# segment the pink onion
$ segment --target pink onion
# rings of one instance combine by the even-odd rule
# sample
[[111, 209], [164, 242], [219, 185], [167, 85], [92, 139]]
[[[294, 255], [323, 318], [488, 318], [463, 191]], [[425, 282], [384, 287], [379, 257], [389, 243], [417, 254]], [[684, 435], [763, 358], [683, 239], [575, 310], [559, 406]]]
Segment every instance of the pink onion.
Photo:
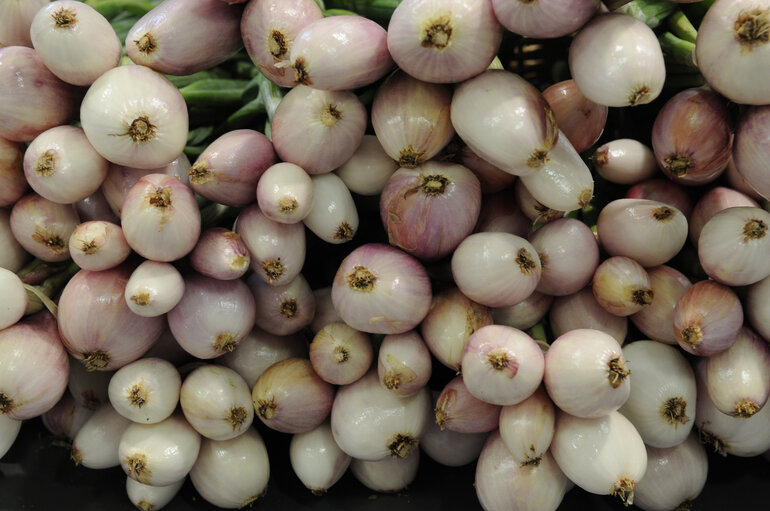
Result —
[[160, 316], [167, 313], [177, 305], [183, 296], [185, 287], [184, 279], [175, 266], [169, 263], [146, 260], [137, 266], [126, 284], [125, 295], [126, 302], [131, 310], [138, 315], [148, 317]]
[[270, 219], [281, 223], [295, 223], [304, 219], [310, 212], [313, 205], [314, 186], [310, 176], [299, 166], [286, 162], [281, 162], [270, 166], [260, 178], [256, 188], [256, 198], [261, 211]]
[[660, 178], [652, 178], [640, 182], [631, 187], [627, 192], [625, 196], [627, 198], [652, 200], [664, 203], [677, 209], [687, 218], [689, 219], [693, 209], [693, 200], [685, 187], [668, 179]]
[[198, 272], [206, 276], [222, 280], [232, 280], [242, 277], [250, 266], [251, 256], [244, 242], [239, 234], [221, 227], [213, 227], [203, 232], [194, 249], [190, 254], [190, 265]]
[[6, 208], [0, 208], [0, 267], [16, 272], [22, 269], [26, 262], [31, 257], [22, 246], [15, 238], [12, 232], [10, 218], [11, 214]]
[[597, 13], [600, 1], [596, 0], [550, 0], [520, 1], [492, 0], [495, 15], [503, 26], [514, 33], [533, 38], [554, 38], [568, 35], [580, 28]]
[[688, 288], [676, 304], [673, 316], [674, 332], [678, 343], [686, 351], [695, 355], [708, 356], [721, 352], [730, 347], [738, 337], [744, 318], [742, 307], [737, 295], [728, 287], [710, 280], [698, 281]]
[[[582, 153], [596, 143], [602, 134], [606, 123], [608, 112], [608, 107], [594, 102], [585, 97], [573, 80], [569, 79], [552, 85], [543, 91], [543, 96], [549, 104], [553, 110], [557, 125], [578, 153]], [[549, 0], [540, 0], [529, 4], [521, 2], [505, 2], [509, 6], [522, 6], [526, 10], [529, 5], [537, 5], [547, 9]], [[570, 21], [580, 20], [572, 12], [574, 2], [555, 0], [565, 5], [561, 8], [570, 13]], [[581, 0], [580, 5], [587, 5], [592, 7], [592, 16], [596, 11], [596, 2], [592, 0]], [[504, 5], [500, 0], [493, 0], [493, 4]]]
[[169, 326], [174, 337], [186, 351], [198, 358], [205, 359], [212, 359], [234, 350], [245, 336], [250, 332], [254, 324], [256, 315], [254, 298], [246, 284], [240, 280], [223, 281], [196, 274], [186, 275], [184, 294], [180, 302], [167, 315]]
[[735, 144], [733, 155], [735, 166], [741, 177], [760, 195], [766, 199], [770, 200], [770, 179], [767, 175], [766, 169], [770, 162], [767, 156], [767, 151], [770, 126], [770, 107], [764, 106], [756, 106], [748, 108], [741, 113], [735, 135]]
[[441, 430], [446, 429], [460, 433], [485, 433], [493, 430], [498, 427], [501, 408], [500, 404], [491, 404], [475, 396], [468, 390], [462, 376], [456, 376], [445, 385], [438, 397], [434, 408], [435, 416], [435, 421]]
[[149, 174], [139, 179], [126, 195], [121, 212], [121, 224], [128, 243], [134, 250], [145, 258], [163, 262], [173, 261], [181, 258], [193, 250], [199, 238], [201, 228], [200, 212], [192, 191], [176, 177], [159, 174]]
[[411, 331], [400, 334], [392, 334], [384, 337], [378, 351], [377, 370], [380, 381], [383, 386], [398, 395], [403, 396], [412, 395], [427, 384], [432, 374], [432, 365], [431, 354], [425, 343], [416, 331]]
[[102, 189], [99, 189], [89, 196], [75, 203], [74, 206], [78, 216], [82, 222], [91, 221], [105, 221], [116, 224], [120, 224], [120, 220], [114, 213], [104, 195]]
[[79, 224], [74, 230], [68, 241], [69, 253], [75, 263], [83, 269], [98, 271], [115, 267], [125, 261], [131, 253], [131, 249], [127, 242], [120, 226], [106, 221], [90, 221]]
[[131, 273], [131, 267], [123, 265], [108, 270], [98, 271], [81, 270], [66, 284], [59, 301], [59, 329], [64, 345], [72, 356], [80, 361], [90, 370], [111, 371], [136, 360], [144, 354], [160, 336], [166, 325], [163, 317], [140, 317], [129, 310], [124, 297], [125, 288]]
[[380, 217], [388, 233], [390, 244], [402, 249], [406, 252], [423, 260], [435, 260], [450, 254], [473, 230], [478, 218], [481, 204], [481, 194], [478, 180], [472, 172], [461, 165], [439, 162], [428, 162], [413, 169], [401, 168], [392, 175], [380, 197]]
[[491, 310], [493, 320], [495, 324], [506, 325], [521, 330], [526, 330], [534, 326], [544, 318], [551, 306], [554, 300], [554, 296], [534, 291], [530, 296], [523, 301], [515, 305], [509, 307], [495, 308]]
[[10, 217], [10, 226], [14, 237], [25, 250], [34, 256], [48, 262], [64, 261], [69, 259], [68, 241], [78, 222], [77, 216], [73, 208], [69, 205], [54, 203], [34, 193], [30, 193], [21, 198], [14, 204]]
[[628, 321], [626, 316], [618, 316], [609, 312], [601, 306], [595, 297], [591, 287], [587, 287], [575, 294], [558, 297], [554, 300], [549, 312], [549, 322], [554, 336], [558, 337], [572, 330], [584, 328], [602, 331], [612, 336], [622, 346], [624, 342], [628, 331]]
[[251, 275], [247, 281], [248, 286], [253, 295], [256, 306], [256, 322], [263, 330], [276, 335], [287, 335], [296, 333], [310, 324], [315, 312], [315, 298], [305, 277], [300, 273], [291, 281], [280, 286], [274, 286], [267, 283], [255, 274]]
[[341, 263], [336, 273], [332, 286], [332, 298], [335, 308], [345, 323], [358, 330], [371, 333], [383, 333], [387, 334], [402, 333], [412, 329], [422, 321], [430, 309], [432, 295], [429, 278], [425, 269], [415, 258], [395, 248], [383, 244], [369, 243], [354, 249]]
[[[534, 224], [548, 223], [564, 216], [565, 211], [551, 209], [540, 202], [531, 194], [522, 181], [519, 178], [514, 184], [514, 191], [515, 201], [523, 214]], [[529, 225], [527, 231], [533, 226]]]
[[326, 382], [337, 385], [344, 385], [352, 383], [362, 377], [370, 368], [373, 358], [373, 349], [371, 340], [367, 335], [350, 327], [342, 322], [335, 322], [326, 325], [315, 335], [309, 347], [309, 357], [314, 370]]
[[672, 267], [661, 265], [647, 270], [653, 295], [653, 299], [651, 303], [629, 317], [638, 329], [651, 339], [668, 344], [678, 344], [673, 327], [673, 314], [677, 302], [692, 284], [686, 276]]
[[244, 206], [253, 202], [259, 179], [266, 169], [276, 163], [276, 155], [270, 140], [263, 134], [257, 131], [248, 129], [241, 129], [227, 132], [213, 141], [203, 152], [189, 169], [190, 184], [195, 192], [215, 202], [232, 206]]
[[[594, 166], [599, 174], [608, 181], [619, 184], [635, 184], [658, 175], [659, 170], [653, 150], [638, 140], [627, 138], [621, 138], [605, 143], [597, 149], [592, 158]], [[645, 196], [635, 198], [654, 198]]]
[[620, 316], [628, 316], [638, 312], [652, 303], [654, 296], [647, 271], [633, 259], [622, 256], [614, 256], [604, 260], [596, 269], [592, 282], [592, 291], [598, 303], [606, 310], [612, 314]]
[[3, 21], [0, 25], [0, 46], [32, 46], [30, 35], [30, 26], [36, 12], [50, 2], [50, 0], [16, 0], [16, 1], [5, 3], [2, 7]]
[[710, 188], [710, 189], [703, 194], [696, 204], [689, 218], [689, 238], [693, 245], [697, 247], [701, 231], [707, 222], [718, 212], [731, 207], [752, 207], [756, 208], [760, 205], [749, 196], [739, 191], [721, 186]]
[[311, 180], [312, 188], [312, 204], [302, 222], [311, 232], [327, 243], [335, 244], [346, 243], [352, 240], [358, 231], [359, 223], [359, 217], [357, 207], [352, 195], [340, 177], [333, 173], [312, 176]]

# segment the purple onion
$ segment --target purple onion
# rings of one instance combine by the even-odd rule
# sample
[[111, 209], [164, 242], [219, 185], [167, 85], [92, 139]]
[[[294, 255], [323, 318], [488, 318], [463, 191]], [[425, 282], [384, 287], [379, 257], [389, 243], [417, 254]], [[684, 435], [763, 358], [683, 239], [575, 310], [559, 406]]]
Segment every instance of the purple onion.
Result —
[[647, 270], [653, 295], [652, 302], [630, 317], [635, 326], [650, 339], [660, 342], [673, 345], [677, 344], [677, 339], [674, 333], [673, 322], [674, 309], [678, 301], [692, 284], [686, 276], [672, 267], [661, 265]]
[[406, 252], [423, 260], [439, 259], [451, 253], [472, 231], [478, 219], [481, 203], [481, 195], [479, 181], [471, 171], [461, 165], [432, 161], [413, 169], [401, 168], [392, 175], [380, 197], [380, 217], [387, 231], [390, 244], [402, 249]]
[[686, 185], [700, 185], [714, 181], [725, 169], [731, 154], [733, 142], [733, 129], [731, 116], [725, 99], [713, 91], [701, 88], [683, 90], [674, 96], [658, 111], [652, 130], [652, 145], [659, 166], [670, 179]]
[[519, 208], [515, 201], [511, 200], [511, 195], [510, 191], [504, 191], [482, 196], [481, 208], [476, 228], [476, 232], [506, 232], [524, 238], [528, 236], [532, 222]]
[[689, 353], [700, 356], [709, 356], [723, 351], [730, 347], [738, 337], [744, 318], [742, 307], [737, 295], [728, 287], [710, 280], [698, 281], [687, 289], [677, 302], [673, 314], [673, 324], [675, 336], [680, 347]]
[[393, 59], [399, 67], [419, 80], [438, 83], [460, 82], [483, 72], [492, 61], [499, 49], [502, 39], [502, 28], [495, 17], [490, 0], [403, 0], [395, 9], [388, 24], [387, 45]]
[[272, 285], [282, 285], [291, 281], [299, 274], [305, 261], [306, 241], [304, 225], [300, 223], [290, 224], [283, 224], [271, 220], [261, 212], [259, 206], [255, 203], [243, 210], [235, 222], [234, 231], [238, 233], [251, 254], [251, 269], [266, 282]]
[[[543, 96], [549, 104], [553, 110], [557, 125], [578, 153], [585, 151], [595, 144], [602, 134], [606, 123], [608, 112], [608, 107], [594, 102], [585, 97], [572, 79], [553, 84], [543, 91]], [[574, 2], [570, 0], [554, 0], [570, 7], [568, 9], [572, 21], [576, 20], [572, 11]], [[581, 6], [593, 4], [593, 12], [596, 12], [596, 0], [580, 0]], [[519, 2], [505, 2], [511, 6], [519, 5], [527, 9], [526, 4]], [[540, 5], [552, 0], [541, 0], [533, 4]], [[503, 4], [498, 0], [493, 0], [493, 4]]]
[[203, 232], [194, 249], [190, 254], [190, 264], [195, 270], [203, 275], [221, 280], [230, 280], [237, 279], [244, 275], [250, 266], [251, 256], [246, 245], [239, 234], [221, 227], [213, 227]]
[[768, 176], [767, 169], [770, 162], [768, 155], [770, 124], [770, 106], [753, 106], [746, 109], [741, 113], [735, 135], [735, 141], [733, 155], [735, 165], [738, 172], [752, 188], [764, 198], [770, 201], [770, 176]]
[[232, 206], [245, 206], [254, 201], [258, 181], [265, 170], [276, 163], [276, 155], [271, 142], [263, 133], [249, 129], [241, 129], [228, 132], [215, 140], [208, 146], [189, 169], [189, 181], [195, 192], [215, 202]]
[[77, 103], [77, 89], [62, 81], [49, 71], [36, 51], [31, 48], [16, 46], [0, 47], [0, 137], [17, 142], [27, 142], [33, 140], [36, 136], [50, 128], [68, 123], [76, 113]]
[[417, 326], [427, 314], [431, 304], [432, 294], [430, 282], [427, 272], [419, 261], [398, 249], [383, 244], [369, 243], [356, 248], [342, 261], [336, 273], [332, 286], [332, 298], [335, 308], [345, 323], [358, 330], [366, 332], [391, 334], [407, 332]]
[[112, 371], [119, 368], [141, 357], [159, 337], [167, 325], [163, 317], [142, 317], [135, 314], [129, 309], [124, 297], [126, 285], [131, 274], [131, 268], [125, 264], [111, 269], [100, 271], [80, 270], [67, 284], [62, 292], [59, 302], [58, 322], [63, 344], [71, 355], [82, 362], [90, 370]]
[[281, 160], [301, 166], [309, 174], [320, 174], [330, 172], [341, 165], [353, 155], [361, 142], [366, 128], [367, 120], [366, 109], [359, 99], [350, 91], [323, 91], [304, 86], [297, 86], [285, 95], [275, 112], [272, 125], [272, 139], [275, 150]]
[[251, 59], [265, 77], [280, 86], [288, 87], [294, 85], [295, 71], [288, 66], [291, 47], [297, 36], [307, 25], [324, 17], [322, 12], [315, 0], [255, 0], [248, 3], [241, 17], [241, 34], [244, 45]]
[[233, 351], [254, 325], [256, 314], [255, 300], [247, 285], [240, 280], [223, 281], [196, 274], [185, 276], [185, 290], [182, 299], [167, 315], [169, 326], [174, 337], [187, 352], [198, 358], [211, 359]]
[[77, 216], [73, 208], [69, 205], [54, 203], [34, 193], [30, 193], [21, 198], [14, 204], [10, 217], [10, 226], [14, 237], [25, 250], [34, 256], [48, 262], [64, 261], [69, 259], [68, 241], [78, 222]]
[[434, 411], [436, 423], [442, 431], [446, 429], [460, 433], [485, 433], [498, 428], [501, 405], [489, 403], [474, 396], [468, 389], [461, 376], [455, 377], [444, 386], [437, 399]]
[[375, 22], [362, 16], [342, 15], [322, 18], [312, 22], [299, 32], [291, 45], [290, 54], [291, 66], [294, 70], [294, 84], [306, 85], [320, 90], [333, 91], [341, 91], [355, 89], [373, 83], [383, 77], [393, 66], [393, 61], [388, 50], [387, 34], [384, 28]]
[[267, 332], [277, 335], [287, 335], [296, 333], [309, 325], [313, 318], [315, 311], [315, 298], [304, 276], [300, 273], [289, 282], [280, 286], [270, 285], [257, 275], [253, 273], [247, 281], [248, 286], [254, 297], [256, 308], [256, 320], [258, 325]]

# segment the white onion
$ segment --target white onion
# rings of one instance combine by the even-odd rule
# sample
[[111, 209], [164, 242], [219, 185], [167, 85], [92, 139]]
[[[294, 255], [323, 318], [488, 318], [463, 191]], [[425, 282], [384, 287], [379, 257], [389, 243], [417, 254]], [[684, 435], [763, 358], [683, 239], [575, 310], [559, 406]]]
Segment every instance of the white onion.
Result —
[[13, 445], [21, 428], [22, 421], [13, 419], [4, 414], [0, 416], [0, 460], [2, 460], [3, 456], [8, 452]]
[[95, 220], [81, 223], [75, 228], [70, 237], [68, 243], [69, 252], [74, 262], [82, 269], [99, 271], [114, 268], [127, 259], [131, 253], [131, 249], [126, 240], [121, 227], [109, 221]]
[[166, 360], [152, 357], [145, 357], [124, 366], [114, 373], [109, 382], [108, 393], [110, 402], [117, 412], [134, 422], [145, 424], [151, 424], [159, 422], [169, 417], [174, 411], [178, 403], [181, 384], [181, 376], [173, 364]]
[[377, 370], [380, 381], [384, 387], [401, 396], [411, 395], [427, 384], [432, 374], [432, 364], [430, 351], [419, 334], [415, 330], [401, 334], [386, 335], [383, 339], [378, 350]]
[[118, 448], [122, 435], [132, 422], [120, 414], [107, 402], [99, 408], [82, 426], [73, 440], [71, 452], [71, 457], [75, 464], [94, 469], [104, 469], [118, 466], [120, 462]]
[[550, 446], [553, 437], [555, 425], [555, 407], [546, 392], [545, 388], [541, 386], [529, 397], [523, 401], [514, 405], [504, 406], [501, 411], [499, 421], [499, 433], [513, 458], [521, 467], [529, 466], [536, 467], [541, 463]]
[[384, 493], [396, 493], [408, 487], [416, 478], [419, 465], [420, 451], [416, 449], [411, 451], [404, 457], [387, 457], [376, 461], [357, 459], [351, 460], [350, 470], [354, 477], [365, 486], [374, 491]]
[[21, 279], [13, 271], [0, 267], [0, 330], [4, 329], [18, 322], [24, 316], [27, 306], [27, 292]]
[[160, 316], [168, 312], [176, 306], [182, 298], [185, 288], [184, 280], [178, 270], [172, 264], [147, 260], [135, 268], [126, 284], [125, 297], [128, 308], [137, 315], [148, 317]]
[[300, 166], [285, 162], [280, 162], [269, 167], [259, 179], [256, 190], [257, 201], [262, 212], [270, 219], [282, 223], [295, 223], [303, 220], [310, 212], [313, 205], [314, 186], [313, 182], [306, 172]]
[[148, 509], [152, 511], [158, 511], [171, 502], [178, 493], [185, 481], [184, 479], [166, 486], [153, 486], [144, 484], [135, 480], [130, 477], [126, 477], [126, 489], [127, 495], [132, 504], [139, 509]]
[[596, 171], [605, 179], [613, 183], [628, 185], [637, 183], [654, 177], [660, 172], [652, 149], [638, 140], [629, 138], [622, 138], [613, 140], [604, 144], [597, 149], [592, 158]]
[[365, 134], [360, 144], [353, 155], [334, 171], [340, 177], [351, 192], [366, 196], [376, 195], [380, 193], [387, 183], [391, 175], [399, 168], [397, 163], [386, 153], [376, 135]]
[[344, 475], [352, 459], [340, 449], [334, 439], [328, 420], [311, 431], [293, 435], [289, 445], [289, 457], [292, 469], [305, 486], [316, 495], [322, 495]]
[[340, 177], [333, 173], [312, 176], [312, 206], [302, 221], [307, 228], [321, 239], [329, 243], [335, 244], [348, 242], [355, 236], [359, 225], [359, 216], [352, 195]]

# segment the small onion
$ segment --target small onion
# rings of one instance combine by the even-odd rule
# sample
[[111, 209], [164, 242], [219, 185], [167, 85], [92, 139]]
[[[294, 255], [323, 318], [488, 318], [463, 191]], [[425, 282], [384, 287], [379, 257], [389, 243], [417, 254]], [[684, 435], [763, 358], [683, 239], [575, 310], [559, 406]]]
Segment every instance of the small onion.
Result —
[[29, 187], [23, 171], [23, 161], [25, 152], [23, 147], [20, 143], [12, 142], [0, 137], [0, 206], [4, 207], [12, 205], [26, 193]]
[[[608, 107], [594, 102], [585, 97], [578, 88], [574, 80], [570, 79], [549, 86], [542, 94], [553, 110], [557, 125], [578, 153], [582, 153], [596, 143], [603, 132], [606, 123], [608, 112]], [[594, 0], [581, 0], [581, 5], [587, 5], [594, 4], [593, 12], [596, 12]], [[511, 2], [505, 2], [507, 6], [521, 5], [526, 9], [528, 4]], [[566, 8], [567, 3], [562, 0], [556, 0], [562, 2], [565, 6], [565, 10], [569, 10], [572, 17], [572, 4]], [[504, 5], [501, 0], [493, 0], [493, 4]], [[544, 1], [530, 3], [529, 5], [545, 4]]]
[[576, 329], [563, 334], [553, 341], [545, 355], [545, 368], [543, 380], [548, 394], [556, 406], [575, 417], [594, 418], [604, 416], [622, 406], [629, 397], [631, 389], [626, 361], [620, 346], [614, 338], [600, 331], [589, 329]]
[[604, 332], [612, 336], [620, 345], [624, 344], [628, 329], [628, 321], [626, 317], [614, 315], [602, 307], [594, 295], [591, 287], [587, 287], [572, 295], [557, 297], [554, 301], [549, 312], [549, 323], [554, 336], [558, 337], [574, 329], [587, 328]]
[[418, 391], [428, 383], [432, 373], [432, 364], [430, 351], [421, 337], [415, 330], [403, 333], [387, 335], [383, 338], [378, 351], [377, 370], [380, 381], [384, 387], [401, 396], [408, 396]]
[[633, 106], [650, 103], [660, 95], [666, 76], [666, 72], [662, 51], [656, 35], [647, 25], [631, 16], [618, 13], [604, 13], [595, 16], [583, 27], [572, 41], [569, 48], [569, 66], [572, 77], [583, 94], [589, 99], [599, 104], [616, 107]]
[[221, 280], [232, 280], [237, 279], [244, 275], [249, 268], [251, 261], [251, 256], [246, 245], [239, 234], [222, 227], [213, 227], [204, 231], [201, 235], [189, 258], [191, 266], [195, 270], [203, 275]]
[[390, 177], [400, 166], [386, 153], [376, 135], [365, 134], [354, 154], [344, 163], [334, 171], [340, 177], [351, 192], [365, 196], [378, 195], [386, 185]]
[[548, 450], [553, 437], [555, 425], [555, 408], [542, 385], [532, 395], [523, 401], [514, 405], [504, 406], [500, 412], [499, 423], [499, 433], [515, 461], [522, 467], [536, 467], [540, 465]]
[[367, 335], [350, 327], [342, 322], [335, 322], [326, 325], [315, 335], [309, 347], [309, 358], [316, 373], [326, 382], [337, 385], [344, 385], [352, 383], [364, 375], [370, 367], [373, 359], [373, 349], [371, 341]]
[[456, 376], [446, 384], [437, 398], [434, 409], [435, 422], [441, 431], [446, 429], [460, 433], [486, 433], [498, 427], [501, 409], [500, 405], [490, 403], [471, 394], [463, 380], [463, 376]]
[[117, 412], [109, 403], [105, 403], [84, 423], [73, 440], [70, 457], [77, 466], [81, 465], [92, 469], [101, 469], [117, 467], [120, 463], [118, 448], [122, 435], [132, 422]]
[[504, 0], [492, 0], [495, 15], [503, 26], [514, 33], [533, 38], [554, 38], [566, 36], [579, 29], [596, 14], [599, 7], [599, 0], [548, 0], [508, 2]]
[[483, 196], [479, 218], [476, 228], [476, 232], [507, 232], [523, 238], [527, 237], [533, 221], [526, 217], [517, 204], [511, 200], [510, 191], [504, 191]]
[[299, 166], [286, 162], [280, 162], [269, 167], [260, 178], [256, 190], [256, 197], [261, 211], [270, 219], [282, 223], [295, 223], [301, 221], [312, 211], [314, 189], [313, 182], [306, 172]]
[[[537, 224], [550, 222], [555, 220], [564, 216], [565, 212], [551, 209], [538, 201], [529, 191], [521, 180], [519, 178], [514, 184], [514, 194], [516, 203], [524, 215], [533, 223]], [[530, 231], [531, 225], [527, 225], [527, 232]]]
[[252, 504], [265, 494], [270, 476], [270, 467], [268, 453], [264, 441], [255, 428], [249, 428], [245, 433], [233, 439], [221, 441], [203, 439], [198, 457], [190, 472], [190, 478], [196, 491], [208, 502], [221, 508], [232, 509], [240, 509]]
[[300, 358], [289, 358], [273, 364], [259, 376], [252, 391], [252, 400], [257, 415], [263, 423], [272, 429], [286, 433], [301, 433], [313, 430], [326, 420], [331, 411], [335, 393], [335, 387], [320, 378], [315, 372], [309, 360]]
[[526, 330], [534, 326], [544, 318], [554, 301], [554, 296], [545, 294], [536, 291], [523, 301], [513, 306], [500, 308], [496, 308], [491, 310], [492, 317], [495, 324], [505, 325], [522, 330]]
[[427, 314], [431, 304], [432, 292], [427, 272], [417, 259], [395, 248], [383, 244], [369, 243], [356, 248], [347, 255], [338, 268], [332, 286], [332, 299], [335, 308], [344, 322], [356, 329], [364, 332], [392, 334], [405, 332], [412, 329], [420, 323]]
[[73, 208], [69, 205], [55, 203], [44, 198], [35, 193], [30, 193], [17, 201], [12, 208], [10, 216], [10, 228], [16, 241], [28, 252], [34, 256], [48, 262], [57, 262], [69, 259], [68, 241], [78, 222], [77, 216]]
[[171, 416], [178, 404], [180, 390], [182, 382], [179, 372], [171, 363], [163, 359], [151, 357], [145, 357], [124, 366], [114, 373], [109, 382], [108, 391], [110, 403], [119, 414], [134, 422], [145, 424], [151, 424], [159, 422]]
[[331, 296], [331, 286], [326, 286], [313, 291], [316, 302], [316, 311], [313, 320], [309, 326], [312, 333], [314, 334], [318, 332], [325, 326], [330, 323], [337, 321], [342, 321], [334, 306]]
[[[504, 171], [481, 158], [463, 143], [455, 159], [461, 164], [471, 170], [476, 176], [479, 179], [482, 193], [487, 194], [493, 194], [504, 190], [512, 184], [518, 177], [505, 171]], [[460, 141], [459, 137], [455, 136], [454, 141]], [[453, 142], [449, 142], [451, 147]]]
[[289, 455], [291, 466], [294, 472], [304, 485], [316, 495], [322, 495], [343, 476], [351, 462], [351, 457], [344, 453], [335, 442], [328, 420], [310, 432], [293, 434], [289, 447]]
[[126, 284], [125, 297], [128, 307], [136, 314], [140, 316], [151, 317], [163, 315], [175, 307], [183, 297], [185, 286], [183, 278], [177, 269], [172, 264], [153, 261], [145, 261], [135, 268]]
[[654, 294], [647, 271], [633, 259], [621, 256], [615, 256], [607, 259], [597, 267], [593, 277], [592, 290], [597, 301], [607, 312], [619, 316], [628, 316], [638, 312], [651, 304], [654, 299]]
[[721, 186], [717, 186], [710, 189], [702, 195], [695, 205], [689, 219], [689, 238], [692, 244], [697, 247], [701, 232], [706, 223], [717, 213], [725, 209], [732, 207], [759, 207], [758, 203], [749, 196], [739, 191]]
[[[677, 209], [689, 220], [693, 207], [693, 200], [685, 187], [670, 180], [665, 178], [652, 178], [640, 182], [629, 188], [625, 196], [626, 198], [641, 199], [648, 199], [664, 203]], [[651, 154], [650, 158], [655, 158]], [[657, 167], [657, 163], [653, 163]]]
[[326, 242], [334, 244], [345, 243], [353, 239], [358, 229], [359, 223], [359, 217], [356, 205], [350, 192], [342, 180], [336, 174], [329, 173], [325, 174], [312, 176], [312, 204], [307, 214], [302, 220], [305, 226], [317, 236]]
[[120, 226], [107, 221], [96, 220], [82, 223], [76, 227], [69, 238], [68, 245], [70, 255], [76, 264], [83, 269], [98, 271], [112, 268], [119, 265], [125, 261], [131, 253], [131, 248], [127, 242]]
[[149, 509], [157, 511], [164, 507], [173, 500], [180, 490], [185, 481], [185, 479], [176, 482], [166, 486], [153, 486], [141, 483], [130, 477], [126, 477], [126, 492], [129, 499], [138, 509]]
[[256, 306], [256, 322], [261, 328], [270, 333], [278, 335], [287, 335], [296, 333], [310, 324], [315, 312], [315, 298], [307, 281], [302, 274], [297, 275], [291, 282], [281, 286], [272, 286], [266, 283], [256, 275], [252, 274], [247, 281], [248, 286], [253, 295]]
[[675, 345], [677, 342], [673, 327], [673, 314], [677, 302], [692, 284], [686, 276], [672, 267], [661, 265], [647, 270], [653, 297], [652, 302], [637, 312], [629, 316], [634, 325], [649, 338], [663, 343]]
[[420, 454], [419, 450], [412, 450], [406, 457], [387, 457], [380, 460], [372, 461], [353, 458], [350, 465], [350, 471], [359, 482], [371, 490], [382, 493], [395, 493], [406, 489], [416, 478], [419, 465]]
[[626, 185], [633, 184], [652, 178], [658, 174], [658, 167], [654, 152], [646, 145], [636, 139], [626, 138], [612, 140], [602, 145], [597, 149], [592, 157], [595, 169], [605, 179], [613, 183]]
[[[51, 408], [40, 416], [43, 424], [48, 431], [56, 437], [65, 438], [72, 441], [82, 426], [95, 411], [78, 404], [69, 392], [65, 392], [61, 399]], [[3, 414], [0, 418], [0, 422], [4, 421], [16, 421]]]
[[108, 402], [108, 386], [114, 371], [90, 371], [82, 364], [78, 364], [76, 360], [71, 359], [68, 386], [68, 390], [78, 404], [90, 409], [95, 410], [103, 404]]
[[426, 427], [421, 438], [420, 445], [422, 451], [435, 461], [443, 466], [456, 467], [466, 465], [477, 460], [488, 435], [487, 433], [459, 433], [446, 429], [441, 430], [437, 424], [432, 421]]
[[744, 318], [742, 306], [737, 296], [729, 287], [710, 280], [702, 280], [690, 286], [676, 303], [673, 315], [674, 334], [680, 347], [692, 354], [702, 356], [710, 356], [727, 349], [737, 340]]

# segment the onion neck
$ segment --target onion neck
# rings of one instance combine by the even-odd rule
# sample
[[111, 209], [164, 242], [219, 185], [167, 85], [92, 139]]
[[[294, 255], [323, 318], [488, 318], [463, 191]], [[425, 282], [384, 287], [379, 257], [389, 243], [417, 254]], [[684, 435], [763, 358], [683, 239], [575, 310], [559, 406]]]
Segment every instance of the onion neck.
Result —
[[145, 55], [150, 55], [155, 51], [157, 47], [157, 43], [154, 37], [150, 33], [146, 33], [139, 38], [133, 41], [136, 44], [138, 51]]
[[653, 290], [649, 288], [640, 288], [631, 290], [631, 301], [636, 304], [642, 306], [651, 304], [653, 300], [654, 294]]
[[233, 431], [237, 430], [243, 425], [246, 420], [248, 416], [247, 412], [245, 408], [241, 406], [242, 407], [233, 407], [229, 412], [226, 420], [232, 425]]
[[279, 313], [286, 318], [291, 319], [296, 315], [298, 307], [295, 299], [289, 299], [282, 302], [279, 307]]
[[110, 360], [110, 355], [104, 351], [98, 350], [93, 352], [88, 353], [84, 353], [82, 361], [88, 371], [92, 371], [105, 368], [109, 364]]
[[49, 149], [40, 155], [36, 163], [35, 167], [35, 171], [39, 176], [46, 177], [50, 176], [55, 173], [56, 169], [55, 160], [55, 151]]
[[692, 167], [693, 163], [691, 157], [686, 154], [673, 154], [664, 159], [668, 167], [669, 172], [676, 177], [684, 177]]
[[218, 353], [223, 354], [232, 352], [238, 346], [239, 340], [236, 336], [229, 332], [220, 332], [216, 337], [214, 344], [214, 350]]
[[515, 261], [518, 265], [522, 273], [522, 274], [529, 275], [537, 270], [537, 264], [532, 256], [525, 248], [521, 248], [518, 252]]

